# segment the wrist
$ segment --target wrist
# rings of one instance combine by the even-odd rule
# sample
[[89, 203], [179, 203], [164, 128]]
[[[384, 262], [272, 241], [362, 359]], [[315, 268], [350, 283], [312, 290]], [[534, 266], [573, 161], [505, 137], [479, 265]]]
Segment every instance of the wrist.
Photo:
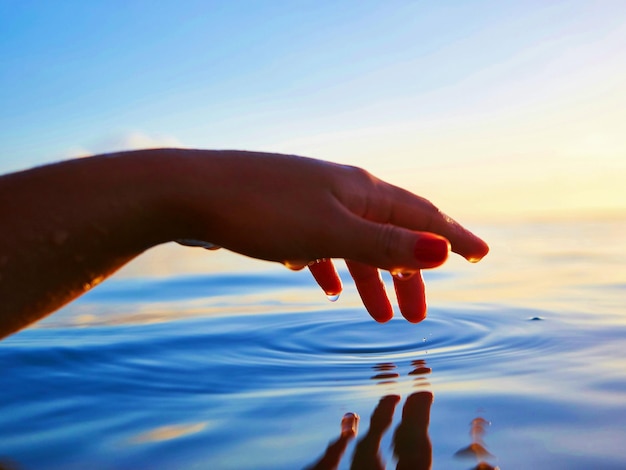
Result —
[[221, 165], [215, 165], [212, 157], [220, 152], [199, 150], [177, 149], [156, 149], [128, 153], [130, 158], [135, 160], [132, 165], [137, 168], [136, 183], [133, 189], [140, 195], [132, 195], [131, 199], [137, 197], [144, 202], [149, 209], [146, 213], [149, 227], [151, 243], [156, 244], [185, 239], [194, 239], [205, 241], [211, 232], [210, 225], [217, 211], [213, 206], [219, 207], [219, 195], [213, 194], [218, 170]]

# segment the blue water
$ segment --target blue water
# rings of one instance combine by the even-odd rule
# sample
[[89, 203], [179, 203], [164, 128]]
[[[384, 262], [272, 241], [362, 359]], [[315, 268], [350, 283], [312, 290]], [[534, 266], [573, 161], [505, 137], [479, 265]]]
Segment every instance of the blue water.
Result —
[[[492, 243], [491, 255], [475, 266], [454, 259], [441, 269], [425, 273], [430, 308], [427, 320], [414, 326], [397, 317], [383, 326], [372, 321], [362, 307], [344, 269], [341, 273], [347, 287], [338, 302], [330, 304], [305, 272], [294, 273], [279, 266], [257, 262], [251, 270], [234, 255], [222, 254], [232, 265], [230, 270], [180, 272], [166, 276], [152, 272], [113, 277], [73, 304], [35, 326], [0, 342], [0, 366], [2, 373], [0, 428], [0, 462], [21, 469], [295, 469], [314, 464], [339, 435], [342, 416], [349, 411], [360, 415], [358, 436], [349, 443], [339, 467], [350, 468], [357, 442], [369, 433], [370, 417], [383, 397], [400, 397], [393, 418], [377, 450], [387, 468], [395, 468], [394, 430], [411, 424], [408, 401], [432, 395], [432, 406], [418, 405], [428, 420], [414, 426], [428, 428], [427, 446], [420, 447], [426, 466], [431, 457], [433, 469], [469, 469], [484, 461], [504, 469], [626, 469], [626, 251], [626, 219], [492, 224], [473, 228]], [[457, 452], [479, 443], [489, 454], [457, 456]], [[212, 253], [195, 250], [184, 255], [205, 257], [210, 266]]]

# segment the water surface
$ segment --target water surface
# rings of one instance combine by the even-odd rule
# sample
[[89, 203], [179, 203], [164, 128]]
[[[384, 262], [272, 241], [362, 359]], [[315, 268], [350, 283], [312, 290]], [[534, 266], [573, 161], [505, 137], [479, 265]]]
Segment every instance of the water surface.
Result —
[[[275, 265], [226, 258], [230, 269], [194, 270], [162, 276], [156, 271], [118, 275], [43, 322], [0, 342], [1, 373], [0, 459], [22, 469], [296, 469], [315, 463], [339, 435], [342, 416], [349, 411], [360, 415], [359, 435], [349, 444], [339, 468], [349, 468], [357, 441], [368, 433], [370, 417], [382, 400], [397, 402], [393, 419], [380, 444], [380, 460], [395, 469], [394, 434], [410, 427], [416, 401], [432, 395], [432, 404], [417, 404], [430, 447], [419, 447], [434, 469], [469, 469], [482, 460], [505, 469], [626, 469], [626, 303], [626, 220], [501, 223], [473, 228], [491, 242], [493, 252], [478, 266], [454, 259], [441, 269], [425, 273], [430, 307], [428, 319], [415, 326], [398, 317], [383, 326], [370, 320], [344, 270], [345, 291], [337, 303], [329, 303], [305, 272], [294, 273]], [[481, 445], [486, 453], [467, 452], [472, 443]], [[210, 264], [213, 253], [192, 251]]]

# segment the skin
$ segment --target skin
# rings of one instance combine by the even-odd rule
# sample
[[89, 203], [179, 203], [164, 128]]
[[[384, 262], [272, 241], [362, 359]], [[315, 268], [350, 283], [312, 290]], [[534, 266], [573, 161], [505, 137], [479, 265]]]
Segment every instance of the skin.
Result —
[[[409, 275], [394, 280], [401, 312], [410, 321], [420, 321], [425, 315], [424, 286], [418, 271], [438, 266], [446, 260], [448, 248], [474, 262], [489, 252], [486, 243], [440, 212], [431, 202], [387, 183], [358, 168], [301, 157], [253, 152], [168, 149], [158, 149], [111, 154], [61, 162], [0, 177], [0, 299], [0, 337], [9, 335], [46, 316], [93, 287], [135, 257], [157, 244], [180, 240], [202, 240], [250, 257], [284, 263], [294, 270], [310, 264], [313, 275], [324, 291], [331, 294], [342, 288], [331, 258], [344, 258], [368, 311], [377, 321], [387, 321], [392, 315], [391, 304], [380, 279], [379, 268]], [[416, 246], [435, 247], [422, 253], [416, 258]]]

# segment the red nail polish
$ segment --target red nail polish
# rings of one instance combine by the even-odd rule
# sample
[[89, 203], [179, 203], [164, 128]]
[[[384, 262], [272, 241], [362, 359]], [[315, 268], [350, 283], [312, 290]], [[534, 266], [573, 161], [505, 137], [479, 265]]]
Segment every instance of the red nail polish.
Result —
[[445, 238], [435, 235], [430, 234], [420, 236], [416, 242], [414, 249], [414, 256], [418, 261], [430, 264], [439, 264], [444, 262], [447, 258], [450, 248], [449, 242]]

